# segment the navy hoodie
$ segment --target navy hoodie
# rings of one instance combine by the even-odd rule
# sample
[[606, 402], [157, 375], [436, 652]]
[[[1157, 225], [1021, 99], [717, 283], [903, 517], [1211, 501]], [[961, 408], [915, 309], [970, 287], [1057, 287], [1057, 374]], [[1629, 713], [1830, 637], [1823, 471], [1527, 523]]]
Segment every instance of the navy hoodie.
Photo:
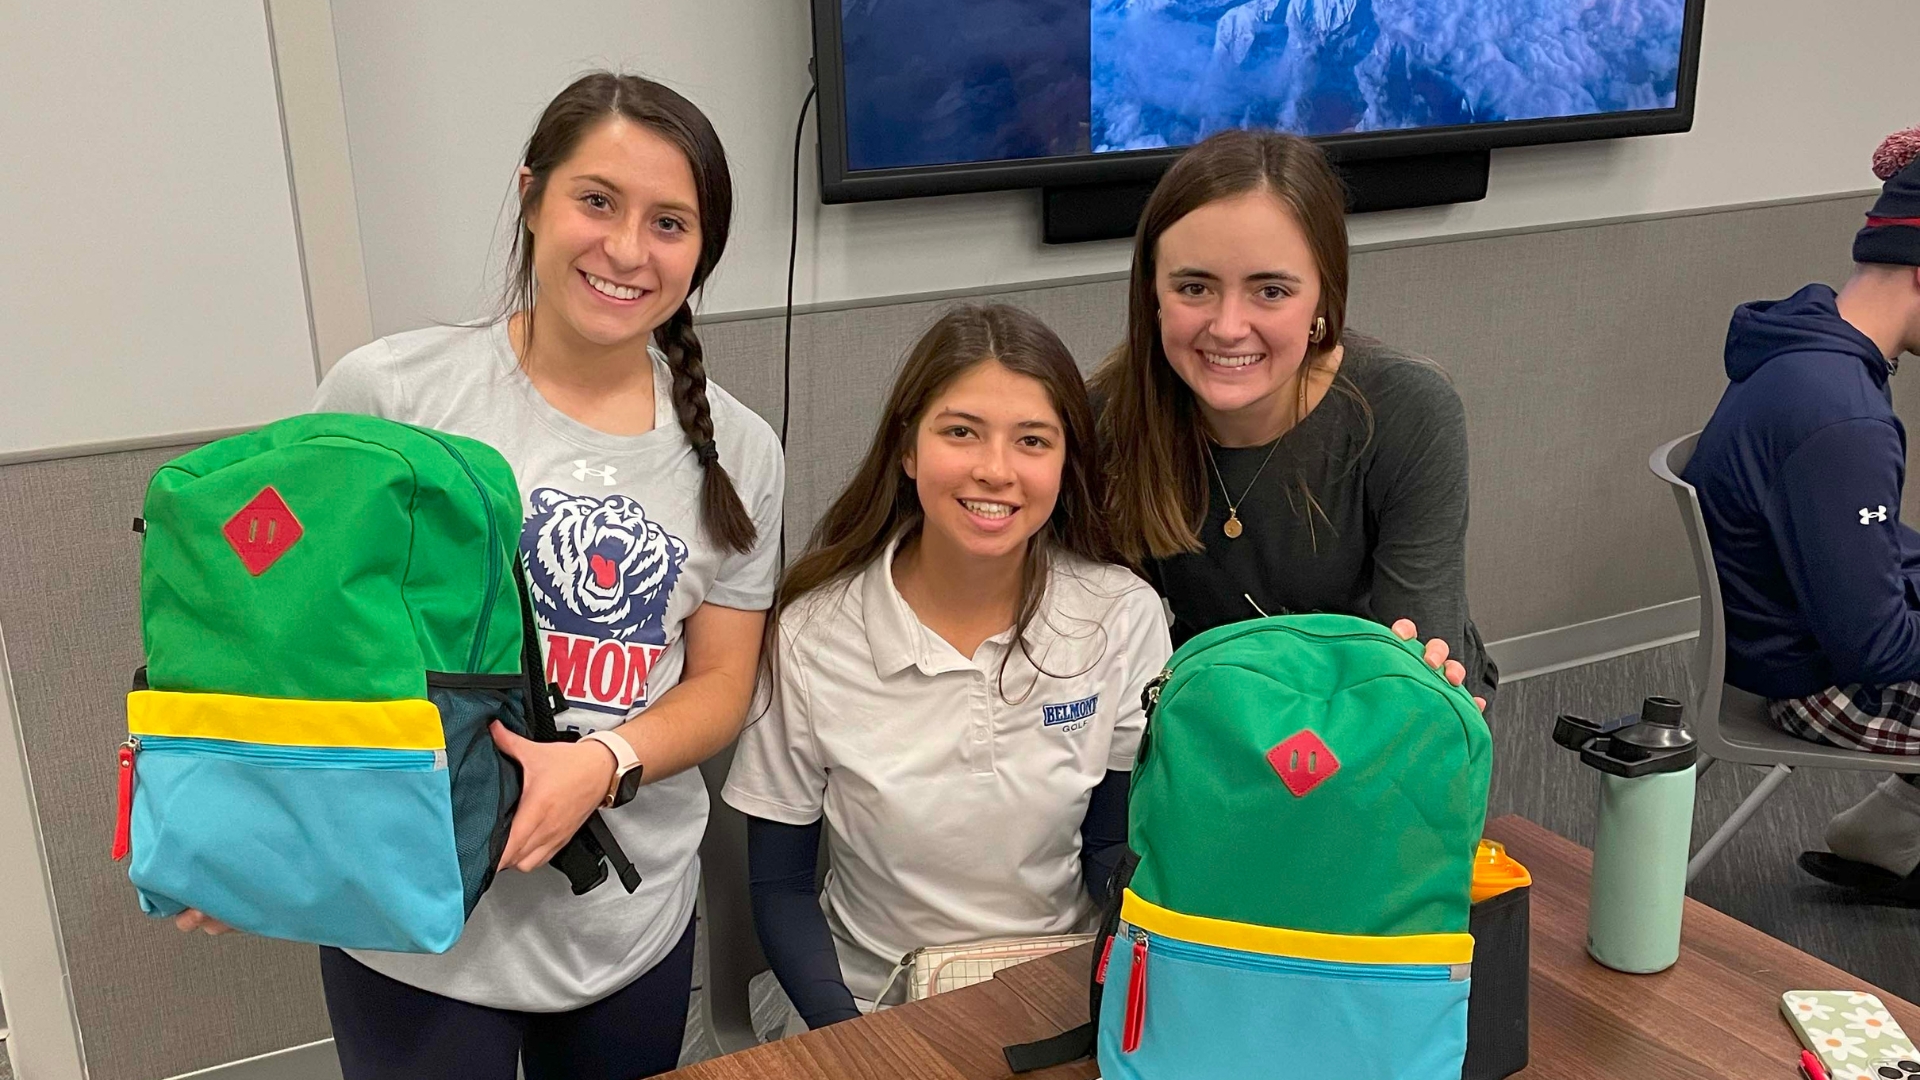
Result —
[[1920, 534], [1899, 522], [1905, 458], [1905, 430], [1891, 407], [1888, 363], [1874, 343], [1840, 316], [1832, 288], [1812, 284], [1784, 301], [1745, 304], [1733, 316], [1725, 351], [1730, 382], [1683, 475], [1697, 488], [1719, 572], [1728, 633], [1727, 682], [1774, 699], [1810, 695], [1831, 686], [1863, 685], [1863, 708], [1877, 708], [1878, 687], [1920, 677]]

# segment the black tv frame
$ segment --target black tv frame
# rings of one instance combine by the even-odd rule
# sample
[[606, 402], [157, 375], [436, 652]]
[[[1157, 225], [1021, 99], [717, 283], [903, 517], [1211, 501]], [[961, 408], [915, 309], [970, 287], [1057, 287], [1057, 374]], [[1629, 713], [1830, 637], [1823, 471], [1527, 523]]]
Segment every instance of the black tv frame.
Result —
[[[819, 94], [819, 160], [822, 202], [832, 204], [1018, 189], [1153, 184], [1184, 148], [1090, 154], [1071, 157], [902, 167], [854, 172], [848, 169], [840, 0], [812, 0], [815, 75]], [[1400, 158], [1427, 158], [1511, 147], [1677, 133], [1691, 130], [1694, 117], [1701, 38], [1706, 0], [1687, 0], [1676, 83], [1676, 102], [1673, 108], [1577, 117], [1561, 117], [1403, 131], [1359, 133], [1314, 137], [1337, 165]]]

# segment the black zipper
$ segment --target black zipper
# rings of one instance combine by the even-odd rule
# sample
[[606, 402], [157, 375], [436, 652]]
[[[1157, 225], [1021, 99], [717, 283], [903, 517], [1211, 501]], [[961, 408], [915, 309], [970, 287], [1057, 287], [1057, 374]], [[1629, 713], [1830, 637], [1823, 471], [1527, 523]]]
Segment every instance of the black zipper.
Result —
[[522, 674], [483, 674], [464, 672], [442, 672], [428, 671], [425, 676], [427, 685], [431, 688], [454, 690], [496, 690], [507, 691], [525, 688], [525, 682]]
[[1163, 670], [1144, 687], [1142, 695], [1142, 707], [1146, 718], [1150, 721], [1158, 704], [1162, 691], [1173, 675], [1173, 668], [1169, 666]]

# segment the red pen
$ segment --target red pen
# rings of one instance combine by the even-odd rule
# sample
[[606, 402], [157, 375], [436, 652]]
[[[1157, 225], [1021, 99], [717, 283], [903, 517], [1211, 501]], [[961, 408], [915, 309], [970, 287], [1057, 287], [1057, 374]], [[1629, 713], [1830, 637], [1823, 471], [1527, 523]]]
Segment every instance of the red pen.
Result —
[[1801, 1071], [1807, 1080], [1829, 1080], [1829, 1076], [1816, 1055], [1809, 1051], [1803, 1050], [1800, 1055]]

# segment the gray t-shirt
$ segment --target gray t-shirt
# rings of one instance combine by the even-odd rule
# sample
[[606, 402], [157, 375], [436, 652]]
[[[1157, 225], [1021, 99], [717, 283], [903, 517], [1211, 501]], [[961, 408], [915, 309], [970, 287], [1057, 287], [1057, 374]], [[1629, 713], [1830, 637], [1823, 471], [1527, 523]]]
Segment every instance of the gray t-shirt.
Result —
[[[638, 436], [609, 435], [572, 420], [548, 403], [519, 369], [501, 323], [477, 328], [431, 328], [380, 339], [342, 358], [320, 386], [314, 410], [370, 414], [478, 439], [498, 449], [515, 471], [526, 507], [521, 543], [550, 679], [560, 685], [571, 705], [556, 721], [581, 732], [616, 727], [679, 683], [684, 659], [683, 621], [704, 603], [764, 611], [774, 595], [784, 482], [783, 452], [766, 422], [716, 385], [708, 388], [718, 453], [759, 531], [753, 550], [742, 554], [721, 550], [699, 522], [701, 467], [672, 410], [670, 371], [655, 353], [655, 428]], [[697, 769], [645, 785], [628, 805], [601, 813], [644, 880], [631, 896], [614, 879], [577, 898], [557, 869], [501, 873], [475, 910], [456, 946], [443, 956], [354, 952], [365, 965], [412, 986], [483, 1006], [537, 1012], [572, 1010], [614, 992], [658, 963], [679, 940], [691, 916], [698, 883], [698, 850], [708, 818], [708, 795]]]

